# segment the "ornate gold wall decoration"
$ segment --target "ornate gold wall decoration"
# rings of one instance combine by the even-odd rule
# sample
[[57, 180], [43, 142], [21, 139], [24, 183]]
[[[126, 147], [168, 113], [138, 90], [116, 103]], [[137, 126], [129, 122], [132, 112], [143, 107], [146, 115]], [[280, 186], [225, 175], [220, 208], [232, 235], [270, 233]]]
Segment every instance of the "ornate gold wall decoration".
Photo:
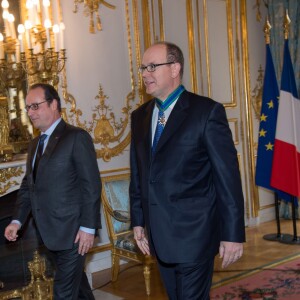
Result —
[[251, 95], [249, 65], [249, 46], [248, 42], [247, 19], [247, 8], [246, 1], [240, 1], [241, 17], [242, 15], [241, 22], [242, 46], [243, 71], [244, 81], [245, 99], [246, 119], [246, 133], [247, 131], [246, 139], [247, 149], [249, 158], [248, 165], [249, 174], [250, 196], [251, 200], [249, 210], [250, 208], [250, 215], [253, 217], [258, 217], [259, 211], [259, 203], [258, 190], [254, 180], [255, 176], [255, 164], [254, 157], [255, 159], [254, 150], [255, 150], [253, 138], [253, 125], [251, 105]]
[[99, 14], [99, 10], [100, 4], [101, 4], [111, 9], [115, 9], [116, 7], [103, 0], [74, 0], [74, 8], [73, 12], [76, 13], [78, 12], [78, 4], [83, 3], [84, 3], [84, 15], [86, 16], [90, 16], [90, 20], [89, 31], [91, 33], [95, 33], [95, 26], [94, 15], [96, 15], [96, 27], [98, 31], [102, 31], [102, 26]]
[[12, 186], [16, 186], [19, 184], [15, 181], [9, 181], [10, 179], [14, 177], [18, 177], [23, 174], [23, 171], [21, 167], [16, 167], [12, 168], [0, 169], [0, 195], [2, 195], [6, 193]]
[[53, 297], [53, 278], [47, 278], [45, 274], [46, 266], [45, 259], [40, 256], [36, 250], [32, 261], [28, 262], [28, 267], [30, 271], [31, 275], [31, 280], [28, 286], [18, 289], [4, 292], [0, 293], [0, 300], [12, 299], [35, 300], [51, 300]]
[[[63, 111], [63, 118], [68, 120], [69, 122], [86, 130], [92, 135], [95, 145], [99, 144], [104, 146], [98, 150], [96, 146], [97, 158], [101, 158], [106, 162], [110, 161], [112, 157], [117, 156], [122, 153], [125, 148], [130, 144], [130, 134], [129, 121], [131, 111], [143, 102], [142, 83], [139, 77], [138, 87], [137, 89], [133, 68], [133, 57], [131, 33], [131, 23], [129, 9], [129, 1], [125, 0], [125, 4], [127, 39], [130, 81], [131, 83], [130, 90], [125, 97], [125, 106], [121, 109], [123, 117], [117, 120], [112, 108], [106, 103], [108, 98], [104, 93], [102, 86], [100, 84], [98, 95], [94, 98], [99, 100], [99, 105], [95, 106], [93, 115], [91, 117], [89, 122], [80, 120], [83, 114], [81, 109], [77, 108], [76, 100], [73, 95], [68, 92], [67, 88], [66, 69], [63, 70], [62, 82], [61, 85], [63, 97], [68, 107]], [[134, 39], [137, 66], [140, 64], [140, 47], [138, 23], [137, 1], [132, 2], [133, 17]], [[136, 99], [136, 94], [138, 94], [138, 99]]]
[[[100, 144], [104, 146], [100, 149], [96, 149], [97, 157], [99, 158], [103, 158], [104, 161], [110, 161], [112, 157], [120, 154], [125, 149], [128, 144], [130, 140], [130, 136], [128, 134], [122, 142], [121, 140], [124, 135], [129, 123], [131, 108], [133, 107], [129, 104], [134, 100], [135, 96], [134, 92], [129, 93], [126, 98], [126, 105], [121, 109], [125, 119], [121, 118], [117, 121], [115, 115], [110, 107], [105, 103], [108, 98], [103, 92], [101, 85], [100, 86], [98, 95], [94, 98], [99, 100], [99, 104], [94, 109], [95, 113], [93, 115], [93, 124], [95, 125], [94, 132], [94, 140], [95, 144]], [[109, 145], [115, 143], [119, 143], [115, 146], [110, 148]], [[100, 117], [96, 120], [96, 114]]]
[[1, 160], [0, 161], [7, 161], [9, 156], [12, 156], [13, 149], [11, 145], [9, 143], [9, 127], [8, 108], [7, 97], [0, 97], [0, 156]]
[[[67, 85], [66, 70], [63, 71], [62, 81], [62, 85], [61, 83], [63, 97], [66, 103], [70, 105], [70, 109], [64, 108], [62, 108], [62, 116], [65, 121], [76, 125], [84, 129], [86, 128], [87, 121], [86, 123], [86, 121], [82, 122], [81, 123], [80, 118], [82, 115], [82, 111], [79, 109], [77, 109], [77, 105], [76, 100], [73, 95], [69, 93], [67, 89]], [[69, 112], [69, 115], [66, 113]]]
[[254, 110], [255, 116], [257, 120], [260, 120], [261, 107], [262, 103], [263, 84], [263, 74], [264, 72], [261, 66], [261, 64], [258, 71], [258, 78], [257, 76], [256, 84], [253, 90], [252, 91], [251, 98], [251, 102]]
[[[81, 110], [76, 108], [76, 101], [69, 93], [66, 101], [71, 103], [70, 119], [75, 119], [78, 126], [84, 129], [95, 136], [93, 140], [95, 145], [99, 144], [104, 146], [98, 150], [96, 146], [97, 158], [101, 158], [106, 162], [110, 161], [112, 157], [119, 155], [126, 148], [130, 141], [130, 137], [129, 133], [125, 138], [123, 138], [128, 126], [132, 107], [130, 103], [134, 101], [135, 97], [135, 92], [134, 90], [127, 95], [125, 105], [122, 109], [123, 118], [117, 119], [113, 110], [106, 102], [108, 96], [104, 94], [102, 86], [99, 84], [99, 91], [95, 99], [99, 100], [99, 105], [96, 105], [93, 110], [92, 120], [88, 123], [85, 121], [81, 122], [80, 118], [82, 114]], [[110, 145], [117, 143], [117, 146], [110, 147]]]

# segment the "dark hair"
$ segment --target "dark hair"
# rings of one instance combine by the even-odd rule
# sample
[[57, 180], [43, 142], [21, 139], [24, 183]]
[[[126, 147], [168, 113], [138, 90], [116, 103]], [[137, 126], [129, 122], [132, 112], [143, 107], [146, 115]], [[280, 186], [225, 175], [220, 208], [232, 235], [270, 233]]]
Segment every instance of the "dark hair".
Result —
[[165, 45], [167, 49], [167, 62], [174, 62], [172, 61], [179, 63], [181, 67], [180, 72], [180, 77], [182, 80], [184, 68], [184, 58], [182, 50], [176, 45], [172, 43], [164, 41], [159, 42], [155, 43], [156, 45], [158, 44]]
[[49, 106], [55, 99], [57, 102], [58, 111], [61, 112], [61, 101], [59, 95], [57, 91], [52, 85], [44, 83], [37, 83], [30, 86], [29, 91], [38, 88], [44, 89], [45, 99], [48, 103]]

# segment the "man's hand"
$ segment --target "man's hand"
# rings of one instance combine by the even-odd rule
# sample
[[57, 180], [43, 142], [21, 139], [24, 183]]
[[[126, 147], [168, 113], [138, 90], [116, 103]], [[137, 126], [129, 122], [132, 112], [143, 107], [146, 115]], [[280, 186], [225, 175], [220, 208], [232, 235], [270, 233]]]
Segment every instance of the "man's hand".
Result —
[[17, 237], [18, 237], [17, 233], [20, 228], [19, 224], [15, 223], [12, 223], [10, 224], [6, 227], [4, 235], [8, 241], [16, 241]]
[[140, 250], [141, 250], [144, 255], [146, 254], [150, 255], [150, 251], [147, 238], [145, 237], [144, 228], [140, 226], [135, 226], [137, 227], [133, 227], [134, 237]]
[[78, 243], [79, 241], [78, 253], [83, 256], [85, 254], [86, 254], [93, 245], [94, 241], [94, 234], [90, 234], [85, 232], [81, 230], [79, 230], [76, 236], [75, 243]]
[[231, 242], [221, 241], [219, 250], [220, 258], [223, 258], [222, 264], [222, 268], [225, 268], [231, 264], [235, 262], [242, 256], [243, 252], [243, 244], [241, 243]]

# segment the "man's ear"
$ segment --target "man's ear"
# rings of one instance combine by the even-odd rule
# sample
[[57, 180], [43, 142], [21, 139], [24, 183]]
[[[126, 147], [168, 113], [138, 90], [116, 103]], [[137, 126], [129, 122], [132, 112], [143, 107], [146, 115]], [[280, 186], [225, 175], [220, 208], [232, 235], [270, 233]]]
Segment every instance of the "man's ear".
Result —
[[174, 62], [171, 66], [172, 73], [171, 74], [172, 78], [177, 78], [175, 77], [180, 76], [180, 71], [181, 67], [180, 63], [175, 62], [175, 64]]
[[51, 104], [52, 109], [54, 110], [58, 110], [58, 101], [55, 99], [54, 98]]

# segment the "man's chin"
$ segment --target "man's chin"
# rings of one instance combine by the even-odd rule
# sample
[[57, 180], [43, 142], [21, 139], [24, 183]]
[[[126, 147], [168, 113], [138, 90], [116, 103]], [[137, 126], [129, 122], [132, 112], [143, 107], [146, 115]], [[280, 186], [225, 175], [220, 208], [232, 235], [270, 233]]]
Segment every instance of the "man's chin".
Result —
[[38, 129], [38, 124], [39, 126], [38, 120], [31, 120], [33, 126], [37, 129]]
[[146, 89], [146, 93], [149, 95], [153, 95], [151, 96], [156, 97], [154, 96], [155, 92], [155, 89], [149, 87], [147, 88]]

